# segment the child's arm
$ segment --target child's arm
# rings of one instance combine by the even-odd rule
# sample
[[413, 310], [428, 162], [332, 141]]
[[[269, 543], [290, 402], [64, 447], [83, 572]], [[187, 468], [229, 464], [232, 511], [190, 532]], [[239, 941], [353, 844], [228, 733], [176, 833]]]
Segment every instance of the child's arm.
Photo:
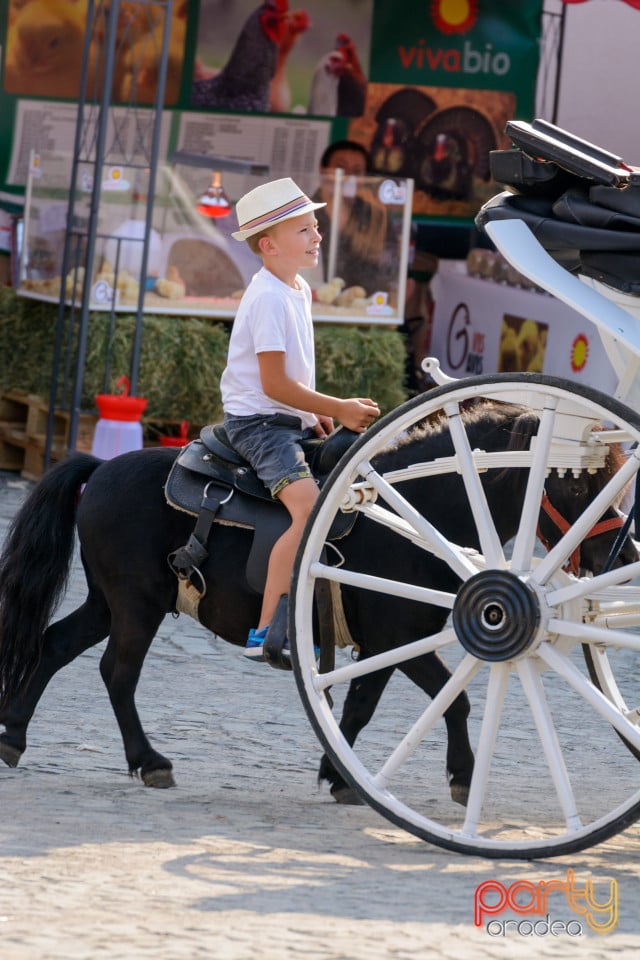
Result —
[[286, 372], [285, 353], [278, 351], [268, 351], [257, 354], [261, 380], [263, 390], [270, 398], [299, 410], [312, 413], [321, 418], [334, 418], [347, 428], [359, 432], [364, 431], [380, 413], [377, 403], [368, 398], [357, 398], [341, 399], [315, 391], [290, 378]]

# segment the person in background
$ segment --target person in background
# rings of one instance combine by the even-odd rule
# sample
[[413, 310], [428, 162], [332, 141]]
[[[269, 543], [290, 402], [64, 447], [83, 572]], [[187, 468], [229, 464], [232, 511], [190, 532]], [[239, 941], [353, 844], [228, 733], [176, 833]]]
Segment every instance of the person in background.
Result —
[[[341, 204], [340, 217], [341, 234], [336, 261], [347, 286], [361, 286], [369, 293], [368, 285], [374, 280], [383, 289], [390, 290], [397, 282], [397, 243], [386, 231], [386, 222], [375, 223], [374, 210], [384, 209], [371, 190], [360, 187], [354, 197]], [[429, 331], [430, 308], [427, 303], [428, 295], [424, 281], [418, 285], [413, 277], [409, 276], [406, 282], [405, 318], [398, 330], [403, 335], [407, 356], [405, 386], [409, 395], [413, 396], [425, 389], [419, 366], [424, 352], [423, 342]], [[318, 212], [319, 229], [325, 239], [324, 248], [328, 247], [327, 239], [331, 228], [330, 214], [332, 193], [328, 187], [330, 175], [339, 167], [345, 177], [365, 177], [371, 173], [369, 153], [363, 145], [356, 141], [345, 139], [330, 144], [325, 150], [320, 161], [320, 171], [323, 176], [323, 183], [316, 197], [327, 201], [327, 206]], [[330, 280], [325, 262], [322, 277], [323, 282]], [[427, 258], [436, 262], [432, 272], [437, 268], [437, 260], [424, 253], [420, 260]], [[379, 231], [375, 240], [371, 235], [374, 228]], [[387, 241], [390, 254], [385, 256]]]
[[243, 655], [262, 661], [267, 631], [281, 597], [288, 594], [294, 559], [307, 519], [319, 493], [300, 444], [303, 436], [325, 436], [334, 430], [334, 418], [351, 430], [363, 432], [381, 412], [372, 398], [341, 399], [318, 392], [315, 387], [314, 337], [311, 310], [311, 289], [299, 271], [317, 266], [321, 239], [316, 216], [324, 203], [311, 201], [289, 177], [257, 186], [235, 204], [239, 230], [231, 234], [235, 240], [245, 241], [262, 262], [239, 303], [230, 338], [227, 365], [220, 379], [225, 428], [231, 444], [248, 460], [273, 497], [281, 501], [291, 515], [291, 524], [276, 542], [270, 556], [260, 618], [256, 628], [251, 629]]
[[338, 168], [342, 169], [347, 176], [366, 176], [369, 172], [369, 153], [363, 145], [353, 140], [343, 139], [332, 143], [325, 149], [320, 161], [320, 172], [325, 173]]
[[339, 214], [339, 235], [336, 259], [336, 268], [346, 287], [361, 287], [368, 297], [379, 289], [389, 291], [397, 284], [397, 246], [390, 235], [386, 209], [370, 186], [365, 181], [354, 179], [366, 177], [369, 173], [369, 154], [363, 144], [346, 139], [334, 142], [325, 149], [320, 161], [321, 184], [314, 198], [325, 202], [326, 206], [318, 212], [319, 229], [324, 239], [322, 269], [322, 280], [329, 283], [333, 278], [329, 276], [329, 248], [331, 232], [334, 226], [332, 222], [333, 204], [333, 186], [336, 170], [341, 169], [344, 176]]

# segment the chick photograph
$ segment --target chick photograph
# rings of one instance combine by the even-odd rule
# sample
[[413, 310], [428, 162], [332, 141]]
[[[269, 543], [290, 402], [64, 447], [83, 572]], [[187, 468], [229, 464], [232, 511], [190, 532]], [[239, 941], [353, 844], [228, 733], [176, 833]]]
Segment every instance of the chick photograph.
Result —
[[[109, 2], [95, 3], [92, 24], [87, 24], [88, 0], [9, 0], [4, 90], [14, 95], [76, 99], [80, 95], [85, 34], [88, 27], [91, 37], [87, 68], [87, 90], [89, 97], [101, 95], [104, 70], [104, 47], [110, 9]], [[114, 77], [111, 93], [112, 101], [151, 104], [156, 96], [159, 63], [164, 27], [164, 5], [152, 3], [143, 4], [122, 0], [119, 6], [116, 28]], [[180, 90], [189, 0], [174, 0], [167, 55], [167, 70], [165, 90], [165, 105], [176, 105]]]

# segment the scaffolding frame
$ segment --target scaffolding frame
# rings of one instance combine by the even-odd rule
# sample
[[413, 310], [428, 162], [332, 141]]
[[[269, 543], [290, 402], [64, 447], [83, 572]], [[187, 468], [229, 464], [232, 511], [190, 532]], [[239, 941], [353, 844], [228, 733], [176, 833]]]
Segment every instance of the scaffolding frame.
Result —
[[[115, 298], [122, 243], [141, 242], [141, 265], [129, 377], [131, 394], [136, 394], [141, 349], [145, 291], [166, 80], [173, 0], [128, 0], [126, 16], [121, 16], [121, 0], [88, 0], [80, 90], [73, 152], [61, 277], [61, 286], [52, 365], [50, 398], [44, 456], [44, 469], [50, 464], [56, 409], [69, 410], [67, 452], [76, 448], [88, 338], [91, 290], [97, 240], [113, 239], [117, 245], [114, 290], [109, 323], [110, 335], [105, 362], [105, 379], [108, 379], [110, 345], [116, 323]], [[145, 227], [143, 239], [111, 236], [98, 233], [104, 166], [115, 162], [136, 170], [144, 171], [147, 182], [145, 209]], [[140, 64], [136, 60], [133, 24], [137, 16], [150, 18], [150, 9], [162, 16], [162, 28], [156, 50], [157, 88], [152, 106], [138, 104], [136, 78]], [[126, 44], [130, 48], [132, 81], [129, 102], [117, 104], [141, 135], [136, 137], [130, 155], [121, 137], [118, 123], [112, 124], [112, 137], [108, 136], [115, 66]], [[79, 169], [92, 168], [91, 201], [86, 224], [75, 213]], [[66, 295], [66, 277], [73, 276], [70, 304]], [[79, 276], [82, 289], [80, 304], [76, 303], [75, 293]]]

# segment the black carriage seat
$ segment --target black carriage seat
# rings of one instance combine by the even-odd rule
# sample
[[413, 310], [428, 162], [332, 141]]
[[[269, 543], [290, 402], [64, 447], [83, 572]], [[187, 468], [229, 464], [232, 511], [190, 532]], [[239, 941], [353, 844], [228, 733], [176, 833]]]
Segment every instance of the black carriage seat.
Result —
[[543, 121], [535, 121], [530, 125], [519, 122], [508, 123], [506, 129], [517, 145], [514, 149], [492, 152], [490, 159], [492, 177], [507, 189], [482, 207], [475, 220], [479, 228], [491, 221], [516, 218], [524, 221], [541, 244], [555, 260], [568, 270], [594, 278], [625, 293], [640, 295], [640, 170], [629, 167], [619, 158]]

